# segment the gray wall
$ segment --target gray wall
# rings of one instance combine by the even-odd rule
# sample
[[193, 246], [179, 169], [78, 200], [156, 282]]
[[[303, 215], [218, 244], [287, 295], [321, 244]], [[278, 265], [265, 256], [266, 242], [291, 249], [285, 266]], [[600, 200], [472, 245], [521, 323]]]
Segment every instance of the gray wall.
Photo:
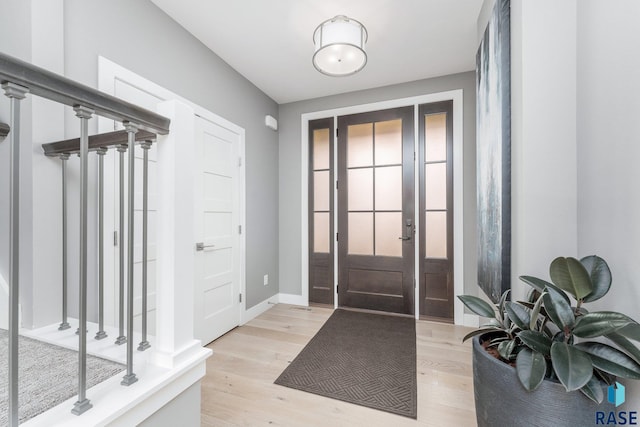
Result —
[[539, 0], [534, 2], [520, 0], [511, 2], [511, 111], [512, 219], [511, 282], [514, 300], [524, 298], [529, 288], [517, 278], [522, 275], [548, 277], [549, 263], [558, 256], [575, 256], [577, 249], [577, 162], [576, 115], [576, 1]]
[[440, 92], [463, 88], [464, 106], [464, 202], [465, 206], [464, 221], [465, 292], [476, 294], [476, 230], [475, 207], [476, 201], [475, 178], [475, 76], [474, 72], [458, 74], [332, 96], [280, 105], [279, 113], [280, 117], [279, 161], [280, 165], [280, 210], [279, 214], [280, 228], [280, 292], [288, 294], [301, 295], [301, 254], [300, 250], [302, 233], [308, 232], [301, 229], [301, 218], [304, 207], [301, 200], [301, 146], [307, 142], [301, 140], [301, 114], [306, 113]]
[[[578, 255], [598, 254], [606, 259], [612, 269], [613, 284], [610, 292], [597, 303], [592, 305], [592, 309], [620, 311], [640, 321], [640, 193], [637, 186], [640, 181], [640, 119], [640, 58], [637, 54], [640, 47], [640, 35], [637, 26], [640, 15], [640, 2], [629, 0], [606, 2], [590, 0], [578, 2], [577, 73], [578, 195]], [[627, 381], [627, 410], [640, 410], [640, 381]]]

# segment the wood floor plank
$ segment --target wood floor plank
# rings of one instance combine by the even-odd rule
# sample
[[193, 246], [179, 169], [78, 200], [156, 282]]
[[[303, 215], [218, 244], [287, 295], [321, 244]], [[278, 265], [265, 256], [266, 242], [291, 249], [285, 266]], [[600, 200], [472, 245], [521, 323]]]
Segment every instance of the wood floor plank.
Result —
[[308, 308], [278, 304], [242, 327], [237, 328], [209, 345], [214, 352], [207, 362], [207, 374], [202, 382], [202, 426], [346, 426], [386, 427], [391, 426], [475, 426], [470, 343], [462, 343], [461, 339], [470, 329], [462, 327], [425, 321], [417, 321], [418, 416], [416, 420], [276, 385], [272, 383], [315, 334], [334, 310], [324, 307], [312, 307]]

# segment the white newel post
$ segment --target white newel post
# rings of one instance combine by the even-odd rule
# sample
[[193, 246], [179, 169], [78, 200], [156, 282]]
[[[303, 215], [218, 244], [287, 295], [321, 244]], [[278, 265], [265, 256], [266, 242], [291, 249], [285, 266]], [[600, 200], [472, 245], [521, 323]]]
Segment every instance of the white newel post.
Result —
[[201, 347], [200, 341], [194, 339], [193, 310], [194, 304], [195, 240], [193, 223], [194, 213], [194, 158], [195, 115], [191, 107], [178, 101], [167, 101], [158, 105], [157, 112], [171, 119], [171, 130], [169, 135], [160, 137], [157, 145], [158, 151], [158, 191], [159, 201], [157, 235], [157, 285], [156, 363], [166, 367], [172, 367]]

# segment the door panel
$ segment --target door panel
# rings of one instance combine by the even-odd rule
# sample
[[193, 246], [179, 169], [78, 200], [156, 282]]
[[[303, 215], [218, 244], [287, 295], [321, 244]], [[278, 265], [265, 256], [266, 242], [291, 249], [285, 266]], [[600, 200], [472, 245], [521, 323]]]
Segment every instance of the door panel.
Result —
[[454, 296], [453, 281], [453, 169], [452, 164], [453, 154], [452, 113], [453, 105], [452, 100], [419, 106], [419, 151], [420, 213], [421, 229], [424, 233], [420, 241], [420, 271], [419, 278], [420, 316], [449, 322], [453, 322], [453, 300]]
[[338, 178], [339, 215], [338, 219], [339, 305], [344, 306], [410, 314], [414, 312], [414, 153], [413, 107], [402, 108], [338, 117]]
[[334, 252], [333, 248], [334, 222], [333, 212], [334, 200], [333, 184], [334, 180], [333, 169], [334, 146], [333, 139], [334, 131], [333, 118], [309, 121], [309, 168], [310, 172], [309, 179], [309, 302], [334, 305]]
[[238, 325], [240, 320], [240, 273], [238, 216], [239, 212], [238, 186], [239, 180], [239, 135], [204, 119], [196, 116], [196, 225], [197, 235], [202, 246], [196, 253], [196, 279], [194, 317], [195, 335], [203, 344], [207, 344]]

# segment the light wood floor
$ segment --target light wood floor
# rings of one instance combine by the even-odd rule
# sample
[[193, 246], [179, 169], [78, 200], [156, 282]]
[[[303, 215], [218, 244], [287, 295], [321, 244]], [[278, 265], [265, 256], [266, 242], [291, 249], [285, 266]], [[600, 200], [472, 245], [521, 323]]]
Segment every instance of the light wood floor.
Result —
[[276, 385], [273, 382], [315, 334], [332, 313], [331, 309], [316, 307], [307, 308], [281, 304], [275, 306], [247, 324], [232, 331], [209, 345], [214, 352], [207, 362], [207, 373], [202, 383], [202, 426], [368, 426], [440, 426], [464, 427], [476, 425], [474, 409], [470, 342], [462, 344], [461, 339], [470, 329], [462, 327], [424, 321], [417, 321], [418, 418], [415, 420]]

